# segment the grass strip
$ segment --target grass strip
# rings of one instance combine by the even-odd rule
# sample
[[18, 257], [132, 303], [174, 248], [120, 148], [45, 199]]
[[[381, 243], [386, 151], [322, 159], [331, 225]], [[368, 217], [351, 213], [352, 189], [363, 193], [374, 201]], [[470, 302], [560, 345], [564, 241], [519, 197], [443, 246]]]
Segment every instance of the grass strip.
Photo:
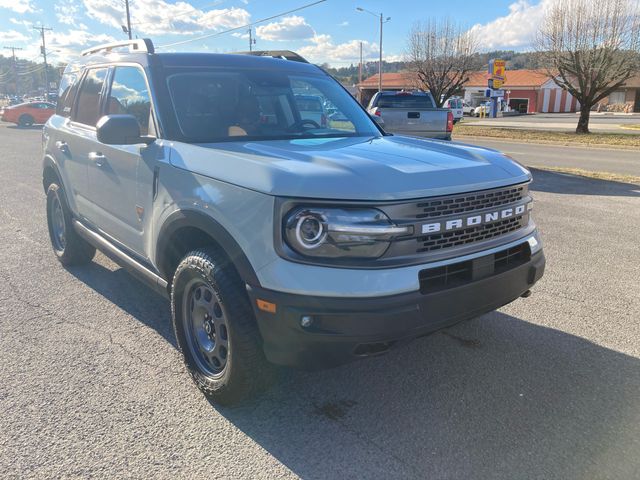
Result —
[[567, 174], [601, 180], [624, 182], [625, 183], [640, 184], [640, 176], [622, 174], [618, 174], [607, 172], [592, 171], [576, 168], [555, 167], [545, 166], [530, 165], [531, 168], [535, 169]]
[[494, 138], [532, 143], [550, 143], [571, 146], [577, 145], [596, 146], [609, 146], [623, 148], [640, 148], [640, 135], [630, 134], [601, 133], [579, 134], [571, 132], [566, 132], [512, 128], [491, 127], [456, 124], [453, 133], [454, 137], [461, 136], [469, 136]]

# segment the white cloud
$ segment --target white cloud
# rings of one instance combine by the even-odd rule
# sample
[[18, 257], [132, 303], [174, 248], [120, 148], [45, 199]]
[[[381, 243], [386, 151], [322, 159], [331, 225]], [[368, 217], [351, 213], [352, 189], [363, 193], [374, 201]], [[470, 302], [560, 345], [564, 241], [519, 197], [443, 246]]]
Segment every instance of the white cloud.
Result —
[[[72, 59], [80, 56], [82, 50], [94, 45], [116, 41], [115, 37], [105, 34], [96, 34], [83, 29], [77, 29], [64, 32], [58, 31], [47, 32], [47, 54], [52, 63], [67, 62]], [[30, 44], [26, 45], [24, 49], [15, 53], [22, 58], [34, 58], [40, 54], [40, 39], [38, 35]]]
[[15, 30], [10, 30], [8, 31], [0, 32], [0, 43], [7, 43], [12, 44], [25, 42], [30, 39], [26, 35]]
[[30, 30], [33, 26], [33, 22], [26, 20], [19, 20], [14, 18], [10, 18], [10, 22], [16, 25], [19, 25], [24, 27]]
[[499, 49], [503, 48], [516, 49], [524, 49], [532, 47], [534, 38], [547, 8], [557, 0], [543, 0], [535, 5], [526, 0], [519, 0], [510, 5], [508, 14], [485, 24], [476, 24], [470, 30], [477, 35], [481, 48], [488, 49]]
[[284, 18], [277, 22], [270, 23], [266, 25], [256, 27], [256, 33], [259, 39], [270, 41], [281, 41], [302, 40], [312, 38], [315, 33], [312, 27], [305, 21], [304, 17], [294, 15]]
[[5, 8], [21, 14], [34, 12], [36, 10], [31, 3], [31, 0], [0, 0], [0, 8]]
[[[205, 11], [196, 8], [184, 1], [172, 3], [162, 0], [137, 0], [135, 6], [131, 13], [132, 31], [138, 33], [152, 35], [175, 34], [194, 34], [212, 30], [219, 30], [238, 27], [250, 22], [250, 13], [244, 9], [235, 7]], [[83, 0], [89, 17], [101, 23], [117, 28], [126, 23], [125, 12], [121, 0]]]
[[[359, 61], [360, 55], [360, 40], [353, 40], [335, 45], [330, 35], [321, 34], [315, 36], [312, 40], [313, 44], [298, 49], [298, 52], [304, 57], [315, 63], [341, 63]], [[378, 44], [362, 40], [363, 58], [368, 59], [376, 57], [378, 53]]]
[[349, 26], [349, 22], [348, 21], [344, 21], [340, 23], [337, 25], [340, 27], [345, 27]]
[[80, 6], [76, 2], [76, 0], [59, 0], [54, 7], [54, 9], [58, 22], [69, 25], [77, 26], [78, 18], [80, 11]]

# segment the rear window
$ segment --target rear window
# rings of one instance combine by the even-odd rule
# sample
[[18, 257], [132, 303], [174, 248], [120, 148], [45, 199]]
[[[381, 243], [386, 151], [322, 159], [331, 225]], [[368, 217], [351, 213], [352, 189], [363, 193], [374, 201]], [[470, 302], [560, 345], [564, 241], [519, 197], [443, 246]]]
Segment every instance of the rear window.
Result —
[[91, 126], [95, 126], [100, 115], [100, 97], [103, 85], [107, 72], [107, 68], [96, 68], [88, 71], [83, 81], [78, 95], [77, 106], [73, 120], [80, 123]]
[[378, 99], [377, 106], [380, 108], [391, 108], [414, 109], [425, 109], [434, 108], [434, 104], [429, 96], [425, 95], [401, 94], [395, 95], [383, 95]]
[[79, 75], [79, 71], [73, 71], [71, 72], [65, 72], [60, 81], [57, 107], [56, 108], [56, 114], [65, 117], [69, 117], [71, 113], [71, 109], [75, 96], [77, 88], [77, 83]]

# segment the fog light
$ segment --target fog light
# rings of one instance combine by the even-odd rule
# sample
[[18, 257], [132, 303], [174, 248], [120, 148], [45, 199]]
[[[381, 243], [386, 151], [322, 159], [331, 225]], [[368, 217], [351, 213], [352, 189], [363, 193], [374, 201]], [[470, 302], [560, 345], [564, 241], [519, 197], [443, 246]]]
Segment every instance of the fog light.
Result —
[[313, 323], [314, 319], [312, 316], [304, 315], [306, 316], [302, 316], [300, 320], [300, 324], [303, 328], [307, 328], [311, 326]]

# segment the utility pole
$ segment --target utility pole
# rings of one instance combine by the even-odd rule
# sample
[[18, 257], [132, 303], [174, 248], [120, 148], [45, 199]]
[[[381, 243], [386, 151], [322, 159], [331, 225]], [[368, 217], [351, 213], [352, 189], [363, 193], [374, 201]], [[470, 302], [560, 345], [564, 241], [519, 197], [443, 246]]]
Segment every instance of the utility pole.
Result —
[[52, 31], [52, 28], [48, 28], [43, 26], [38, 27], [34, 26], [33, 25], [33, 29], [39, 30], [41, 34], [42, 44], [41, 48], [41, 52], [43, 56], [44, 64], [44, 76], [45, 86], [44, 93], [44, 97], [48, 102], [49, 87], [48, 68], [46, 52], [45, 31]]
[[382, 50], [383, 34], [383, 24], [391, 20], [391, 17], [387, 17], [385, 20], [383, 13], [377, 14], [361, 7], [357, 7], [356, 10], [362, 12], [368, 13], [376, 17], [379, 17], [379, 30], [380, 35], [379, 44], [379, 65], [378, 72], [379, 76], [378, 81], [378, 91], [381, 92], [382, 90], [382, 56], [383, 48]]
[[3, 48], [12, 50], [12, 69], [14, 81], [15, 89], [15, 94], [18, 95], [19, 93], [18, 86], [17, 67], [17, 63], [15, 53], [16, 50], [22, 50], [22, 48], [20, 47], [10, 46], [6, 46]]
[[360, 61], [359, 66], [358, 83], [362, 83], [363, 62], [363, 43], [359, 41]]
[[249, 51], [251, 52], [253, 48], [253, 44], [254, 46], [256, 43], [256, 39], [253, 38], [252, 34], [252, 30], [251, 27], [248, 31], [249, 37]]
[[133, 39], [132, 38], [132, 34], [131, 25], [130, 15], [129, 0], [125, 0], [126, 15], [127, 23], [127, 31], [129, 40]]

